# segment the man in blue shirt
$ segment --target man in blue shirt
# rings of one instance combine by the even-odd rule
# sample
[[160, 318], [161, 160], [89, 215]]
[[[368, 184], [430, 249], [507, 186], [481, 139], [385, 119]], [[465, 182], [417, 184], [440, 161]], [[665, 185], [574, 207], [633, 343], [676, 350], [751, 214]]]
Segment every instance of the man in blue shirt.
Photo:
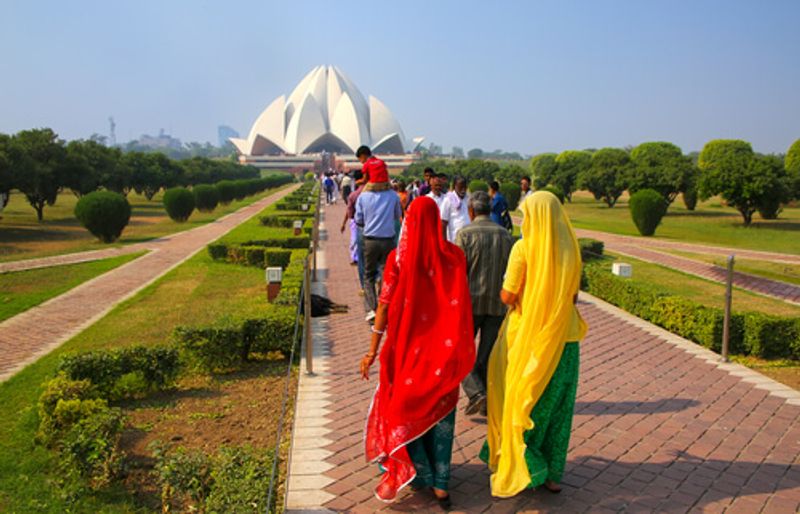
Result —
[[395, 239], [396, 235], [395, 222], [402, 220], [402, 210], [399, 197], [394, 190], [374, 191], [364, 190], [358, 197], [356, 202], [355, 219], [356, 225], [363, 228], [364, 252], [364, 279], [365, 301], [368, 310], [367, 321], [374, 319], [377, 306], [377, 297], [376, 284], [378, 273], [378, 269], [384, 266], [387, 256], [395, 246]]
[[510, 229], [509, 225], [511, 221], [508, 211], [508, 204], [505, 198], [499, 191], [499, 183], [496, 181], [491, 181], [489, 189], [489, 194], [492, 199], [491, 202], [491, 220], [507, 229]]

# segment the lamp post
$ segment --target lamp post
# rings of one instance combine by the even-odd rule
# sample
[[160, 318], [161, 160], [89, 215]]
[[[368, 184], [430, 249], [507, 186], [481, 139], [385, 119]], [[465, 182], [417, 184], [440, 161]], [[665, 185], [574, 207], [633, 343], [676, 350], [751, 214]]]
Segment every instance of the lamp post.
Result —
[[303, 221], [301, 220], [295, 220], [293, 223], [294, 233], [295, 237], [300, 235], [302, 231]]
[[281, 288], [282, 276], [282, 267], [268, 267], [265, 272], [265, 276], [267, 284], [267, 298], [270, 303], [278, 296]]

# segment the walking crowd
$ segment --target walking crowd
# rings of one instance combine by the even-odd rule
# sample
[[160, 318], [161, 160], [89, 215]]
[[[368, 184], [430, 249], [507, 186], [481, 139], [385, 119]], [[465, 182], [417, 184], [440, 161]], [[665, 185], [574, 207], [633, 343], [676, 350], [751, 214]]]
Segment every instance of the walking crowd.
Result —
[[379, 381], [367, 418], [365, 441], [366, 458], [380, 465], [382, 473], [374, 494], [383, 501], [393, 501], [402, 487], [432, 491], [444, 510], [451, 506], [448, 488], [459, 387], [469, 399], [463, 414], [487, 417], [487, 437], [479, 456], [491, 469], [490, 487], [494, 497], [511, 497], [526, 489], [541, 487], [556, 494], [564, 471], [578, 381], [579, 345], [587, 329], [575, 305], [580, 281], [581, 261], [578, 243], [565, 210], [553, 193], [530, 191], [530, 178], [522, 178], [522, 238], [514, 242], [508, 204], [494, 181], [488, 190], [468, 193], [464, 177], [450, 178], [426, 167], [423, 182], [390, 182], [386, 165], [363, 145], [355, 153], [363, 166], [336, 180], [329, 176], [322, 180], [328, 201], [336, 202], [335, 190], [339, 187], [347, 207], [340, 231], [350, 230], [350, 261], [357, 268], [372, 338], [360, 365], [361, 377], [368, 380], [374, 360], [380, 359]]

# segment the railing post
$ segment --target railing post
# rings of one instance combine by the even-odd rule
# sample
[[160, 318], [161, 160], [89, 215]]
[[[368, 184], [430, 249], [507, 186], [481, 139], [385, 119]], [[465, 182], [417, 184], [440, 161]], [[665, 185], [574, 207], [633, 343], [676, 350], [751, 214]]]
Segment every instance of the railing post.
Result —
[[309, 256], [306, 262], [303, 292], [304, 310], [304, 328], [306, 356], [306, 372], [313, 375], [313, 341], [311, 320], [312, 316], [311, 309], [311, 257]]
[[314, 228], [312, 232], [313, 235], [312, 240], [313, 247], [312, 251], [313, 255], [313, 280], [315, 283], [318, 279], [317, 274], [317, 253], [318, 249], [320, 216], [321, 200], [320, 192], [318, 190], [314, 218]]
[[727, 257], [726, 287], [725, 298], [724, 320], [723, 324], [722, 347], [721, 352], [723, 362], [729, 362], [728, 354], [729, 350], [730, 324], [732, 300], [732, 294], [733, 272], [735, 258], [733, 254]]

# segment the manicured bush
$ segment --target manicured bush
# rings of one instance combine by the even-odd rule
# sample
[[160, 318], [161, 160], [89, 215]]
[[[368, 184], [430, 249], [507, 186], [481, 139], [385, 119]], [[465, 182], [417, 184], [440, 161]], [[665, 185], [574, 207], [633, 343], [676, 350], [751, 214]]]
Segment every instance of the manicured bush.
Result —
[[539, 190], [543, 191], [547, 191], [555, 195], [563, 205], [566, 198], [564, 192], [557, 186], [547, 186], [540, 189]]
[[694, 211], [696, 207], [698, 199], [698, 194], [696, 188], [692, 187], [682, 192], [683, 201], [686, 208], [690, 211]]
[[[38, 443], [50, 446], [63, 435], [64, 431], [72, 426], [75, 420], [72, 415], [69, 420], [62, 416], [68, 412], [62, 407], [59, 411], [59, 415], [56, 415], [57, 406], [66, 402], [76, 402], [89, 401], [98, 399], [98, 393], [89, 380], [72, 380], [60, 374], [44, 384], [44, 389], [38, 400], [38, 407], [39, 427], [35, 438]], [[83, 410], [90, 409], [89, 404]]]
[[130, 220], [131, 208], [126, 198], [121, 194], [109, 191], [95, 191], [81, 197], [77, 203], [74, 212], [76, 217], [85, 228], [104, 243], [111, 243], [118, 239]]
[[601, 241], [589, 238], [579, 238], [578, 240], [581, 252], [582, 261], [585, 262], [602, 258], [604, 253], [604, 243]]
[[240, 201], [249, 196], [250, 192], [250, 186], [248, 182], [243, 180], [234, 181], [235, 193], [235, 197], [234, 195], [235, 200]]
[[208, 251], [211, 258], [215, 260], [223, 260], [227, 259], [228, 255], [228, 246], [223, 243], [212, 243], [207, 246]]
[[296, 249], [305, 248], [309, 248], [310, 242], [310, 237], [307, 235], [303, 235], [299, 236], [292, 236], [281, 238], [274, 238], [259, 240], [253, 240], [242, 243], [242, 246], [257, 246], [272, 247]]
[[234, 181], [224, 180], [217, 183], [215, 187], [217, 188], [219, 194], [220, 200], [219, 200], [222, 205], [227, 205], [231, 203], [236, 197], [238, 189]]
[[204, 505], [212, 486], [211, 470], [212, 466], [212, 457], [201, 450], [194, 449], [188, 450], [182, 447], [171, 450], [157, 441], [150, 445], [155, 459], [154, 472], [157, 480], [161, 487], [162, 512], [182, 511], [195, 512], [205, 512]]
[[751, 312], [744, 315], [744, 343], [747, 353], [765, 358], [797, 358], [800, 354], [800, 318], [787, 318]]
[[635, 193], [630, 197], [629, 206], [632, 218], [640, 234], [644, 236], [652, 236], [666, 213], [668, 205], [664, 197], [656, 191], [651, 189], [644, 189]]
[[487, 182], [480, 180], [473, 180], [469, 182], [468, 187], [469, 192], [474, 192], [478, 191], [489, 192], [489, 186]]
[[296, 311], [293, 307], [274, 306], [265, 313], [264, 318], [254, 318], [245, 320], [242, 324], [243, 336], [250, 352], [264, 353], [278, 351], [289, 357], [293, 344], [292, 340], [296, 315]]
[[312, 182], [314, 181], [316, 177], [314, 173], [309, 171], [310, 172], [305, 173], [304, 178], [305, 181], [308, 182]]
[[509, 211], [513, 211], [517, 209], [519, 202], [521, 194], [521, 189], [518, 183], [504, 183], [500, 185], [500, 191], [506, 199], [508, 203]]
[[219, 192], [215, 186], [211, 185], [202, 184], [200, 185], [194, 186], [193, 191], [195, 198], [195, 204], [198, 210], [202, 212], [213, 212], [219, 204], [220, 198]]
[[195, 208], [195, 198], [191, 191], [185, 188], [178, 187], [167, 190], [164, 194], [163, 201], [166, 211], [171, 219], [178, 222], [185, 222], [191, 215]]
[[289, 265], [284, 269], [281, 290], [277, 297], [273, 303], [282, 305], [297, 306], [300, 293], [304, 279], [304, 268], [308, 254], [308, 250], [292, 250]]
[[74, 483], [88, 482], [91, 489], [98, 489], [108, 484], [120, 475], [123, 469], [124, 454], [119, 448], [119, 443], [125, 423], [125, 417], [120, 409], [105, 407], [76, 422], [62, 440], [59, 448], [60, 466], [68, 481]]
[[88, 380], [104, 398], [113, 399], [136, 397], [150, 392], [167, 388], [173, 384], [180, 370], [180, 364], [177, 349], [170, 347], [155, 347], [134, 346], [125, 348], [106, 350], [97, 350], [64, 356], [59, 365], [59, 370], [70, 380]]

